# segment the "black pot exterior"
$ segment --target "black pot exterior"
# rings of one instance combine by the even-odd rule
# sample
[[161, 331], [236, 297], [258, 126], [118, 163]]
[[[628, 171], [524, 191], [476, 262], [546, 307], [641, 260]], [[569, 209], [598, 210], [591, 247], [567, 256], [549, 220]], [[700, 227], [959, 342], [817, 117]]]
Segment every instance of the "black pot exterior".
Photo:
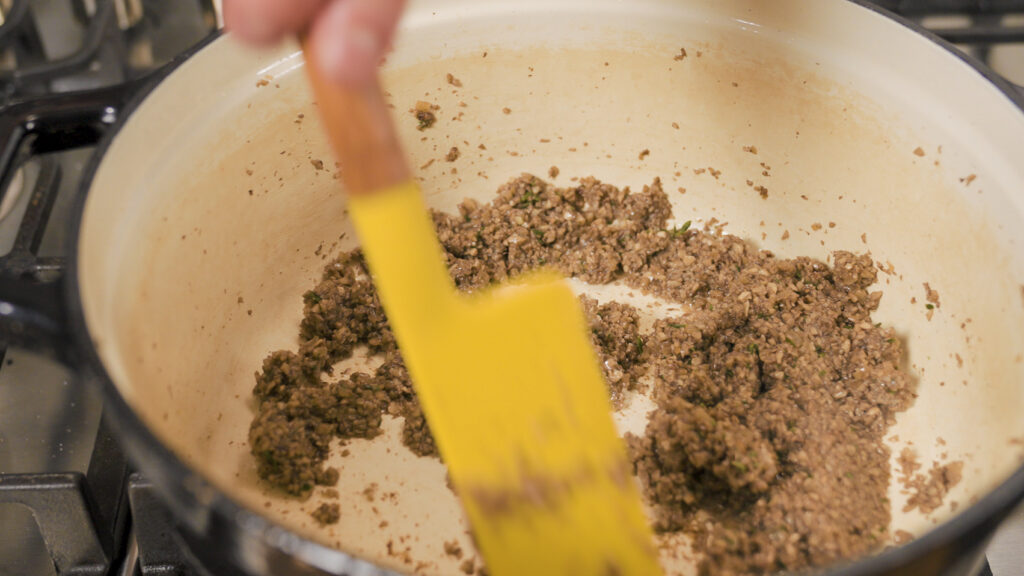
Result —
[[[118, 102], [118, 118], [105, 132], [82, 180], [80, 192], [74, 208], [68, 250], [69, 263], [59, 302], [38, 303], [38, 295], [7, 282], [0, 282], [0, 317], [0, 324], [20, 323], [22, 334], [30, 334], [40, 342], [54, 343], [60, 358], [74, 365], [81, 379], [101, 388], [105, 396], [107, 413], [132, 460], [160, 492], [182, 530], [183, 537], [192, 554], [213, 574], [261, 576], [342, 574], [370, 576], [392, 574], [366, 562], [305, 539], [244, 508], [202, 478], [155, 437], [116, 389], [93, 344], [83, 313], [78, 282], [78, 239], [90, 185], [107, 149], [132, 112], [180, 63], [217, 38], [215, 34], [150, 78], [123, 110]], [[996, 529], [1024, 498], [1024, 468], [1020, 469], [1000, 486], [963, 513], [910, 544], [829, 572], [835, 576], [967, 576], [977, 573], [985, 547]], [[1024, 94], [978, 62], [961, 55], [953, 47], [910, 22], [901, 21], [917, 33], [922, 33], [964, 59], [1024, 110]], [[14, 317], [1, 313], [7, 303], [20, 315]], [[867, 9], [880, 10], [860, 0], [853, 0]], [[19, 339], [18, 332], [9, 337]]]

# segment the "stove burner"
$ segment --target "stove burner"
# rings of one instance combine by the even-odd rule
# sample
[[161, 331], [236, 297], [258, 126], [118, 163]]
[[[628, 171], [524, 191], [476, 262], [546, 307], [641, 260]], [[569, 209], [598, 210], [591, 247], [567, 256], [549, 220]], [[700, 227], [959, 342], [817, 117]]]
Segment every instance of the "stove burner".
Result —
[[[23, 96], [105, 85], [137, 78], [153, 70], [202, 38], [222, 23], [219, 0], [198, 0], [171, 2], [158, 2], [151, 0], [61, 0], [46, 4], [23, 0], [0, 0], [0, 88], [0, 104]], [[78, 44], [67, 45], [69, 40], [63, 37], [56, 38], [44, 32], [54, 26], [67, 27], [70, 38], [80, 37]], [[47, 4], [61, 4], [68, 4], [65, 12], [74, 15], [71, 19]], [[177, 38], [163, 38], [174, 34]]]
[[[46, 53], [34, 20], [29, 17], [29, 0], [15, 0], [9, 16], [0, 30], [0, 46], [13, 46], [17, 66], [13, 70], [0, 71], [0, 84], [5, 85], [5, 95], [10, 96], [28, 86], [85, 70], [96, 61], [101, 45], [109, 38], [117, 45], [116, 35], [109, 35], [110, 29], [117, 21], [115, 3], [110, 0], [102, 1], [89, 21], [84, 39], [79, 49], [69, 55], [51, 60], [39, 59]], [[124, 46], [116, 46], [122, 50]]]
[[[127, 30], [135, 26], [142, 19], [143, 13], [143, 4], [141, 0], [115, 0], [114, 3], [118, 25], [121, 30]], [[72, 3], [76, 17], [86, 21], [94, 17], [98, 9], [97, 0], [73, 0]]]

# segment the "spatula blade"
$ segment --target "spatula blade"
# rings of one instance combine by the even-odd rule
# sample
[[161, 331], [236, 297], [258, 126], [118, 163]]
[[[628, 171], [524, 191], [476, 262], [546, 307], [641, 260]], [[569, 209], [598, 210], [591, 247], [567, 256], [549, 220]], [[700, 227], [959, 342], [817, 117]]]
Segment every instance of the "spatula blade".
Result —
[[467, 354], [446, 354], [437, 348], [423, 364], [421, 394], [427, 413], [436, 414], [443, 452], [489, 567], [494, 574], [658, 574], [650, 533], [622, 442], [615, 431], [607, 390], [590, 343], [580, 305], [566, 284], [550, 276], [536, 276], [524, 284], [471, 299], [463, 311], [455, 314], [433, 342], [449, 350], [465, 350]]
[[593, 350], [581, 306], [566, 283], [553, 273], [537, 273], [509, 286], [471, 296], [457, 294], [441, 258], [441, 250], [417, 188], [413, 185], [353, 200], [352, 211], [379, 292], [434, 437], [468, 515], [479, 547], [493, 576], [660, 574], [653, 542], [623, 444], [614, 427], [608, 393]]

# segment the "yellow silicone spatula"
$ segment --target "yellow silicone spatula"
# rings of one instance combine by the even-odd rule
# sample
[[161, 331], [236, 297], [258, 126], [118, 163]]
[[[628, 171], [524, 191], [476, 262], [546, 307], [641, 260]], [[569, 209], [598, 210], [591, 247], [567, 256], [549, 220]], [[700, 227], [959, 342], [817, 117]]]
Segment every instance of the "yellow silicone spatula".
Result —
[[408, 170], [378, 83], [358, 91], [338, 86], [320, 77], [310, 59], [307, 67], [328, 134], [342, 167], [342, 176], [350, 197], [350, 211], [380, 297], [434, 436], [491, 575], [652, 575], [660, 573], [653, 541], [622, 441], [615, 430], [606, 388], [589, 340], [584, 314], [567, 284], [552, 273], [539, 273], [508, 286], [471, 296], [458, 293], [449, 275], [439, 241], [420, 192]]

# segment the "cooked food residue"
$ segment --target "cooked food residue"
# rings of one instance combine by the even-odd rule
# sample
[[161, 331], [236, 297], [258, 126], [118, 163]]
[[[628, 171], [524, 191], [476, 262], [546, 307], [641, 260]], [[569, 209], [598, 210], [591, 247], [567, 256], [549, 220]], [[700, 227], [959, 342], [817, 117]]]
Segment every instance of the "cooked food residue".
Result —
[[943, 505], [950, 490], [960, 482], [964, 465], [963, 461], [955, 461], [944, 464], [933, 462], [927, 474], [915, 473], [921, 468], [916, 451], [909, 447], [902, 450], [898, 461], [900, 468], [899, 480], [903, 493], [910, 495], [903, 508], [903, 512], [909, 512], [918, 508], [923, 514], [929, 514]]
[[432, 127], [436, 124], [437, 120], [435, 112], [439, 110], [439, 106], [423, 101], [418, 101], [415, 106], [411, 111], [418, 122], [417, 129], [422, 131]]
[[[538, 267], [550, 267], [590, 284], [618, 283], [688, 310], [641, 328], [641, 310], [629, 304], [582, 299], [614, 406], [626, 405], [634, 391], [648, 394], [657, 405], [642, 436], [628, 436], [634, 467], [661, 533], [683, 532], [693, 538], [702, 574], [761, 574], [818, 567], [872, 552], [890, 542], [889, 450], [882, 440], [897, 415], [914, 402], [916, 383], [902, 366], [903, 344], [894, 331], [871, 320], [883, 294], [872, 289], [878, 271], [870, 256], [835, 251], [830, 264], [808, 258], [782, 259], [709, 223], [702, 229], [672, 220], [671, 206], [659, 180], [638, 193], [586, 178], [564, 189], [527, 174], [502, 186], [492, 202], [463, 201], [456, 214], [433, 213], [452, 278], [461, 290], [476, 291]], [[257, 413], [250, 429], [250, 444], [261, 478], [292, 495], [306, 495], [317, 485], [332, 485], [339, 472], [323, 468], [332, 439], [375, 438], [385, 414], [403, 418], [403, 441], [416, 455], [437, 457], [437, 451], [359, 251], [351, 251], [330, 262], [318, 284], [306, 294], [297, 350], [272, 352], [256, 377]], [[959, 480], [959, 467], [949, 465], [920, 476], [916, 507], [926, 511]], [[375, 373], [331, 374], [331, 367], [352, 355], [357, 346], [384, 360]]]
[[312, 518], [322, 525], [327, 525], [336, 524], [340, 518], [340, 505], [336, 503], [324, 503], [311, 513]]

